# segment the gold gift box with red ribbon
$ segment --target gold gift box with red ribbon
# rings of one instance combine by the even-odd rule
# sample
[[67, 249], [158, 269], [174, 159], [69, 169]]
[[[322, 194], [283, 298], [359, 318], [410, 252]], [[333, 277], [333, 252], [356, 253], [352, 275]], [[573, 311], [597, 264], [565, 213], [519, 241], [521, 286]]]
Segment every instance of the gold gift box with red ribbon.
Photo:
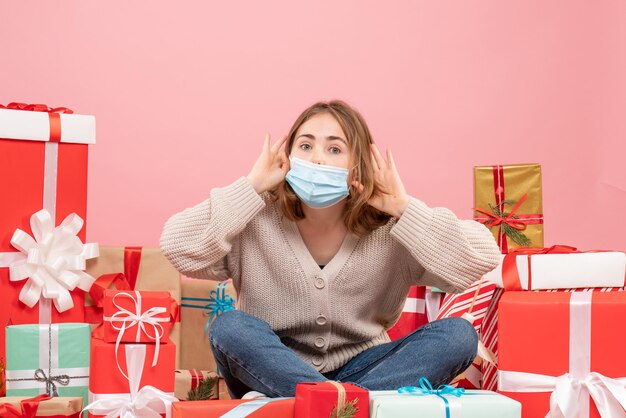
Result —
[[514, 248], [525, 247], [543, 247], [543, 218], [541, 168], [539, 164], [517, 164], [513, 165], [474, 166], [474, 219], [484, 224], [490, 228], [503, 254], [507, 253]]

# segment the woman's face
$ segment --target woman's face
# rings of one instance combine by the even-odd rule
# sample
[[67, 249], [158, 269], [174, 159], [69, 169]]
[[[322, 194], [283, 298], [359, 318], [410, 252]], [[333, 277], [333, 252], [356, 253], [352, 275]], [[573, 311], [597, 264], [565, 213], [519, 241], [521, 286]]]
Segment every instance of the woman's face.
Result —
[[326, 165], [344, 168], [349, 168], [350, 164], [350, 149], [345, 135], [341, 127], [334, 117], [328, 113], [321, 113], [312, 117], [302, 124], [297, 132], [291, 151], [291, 156], [317, 164]]

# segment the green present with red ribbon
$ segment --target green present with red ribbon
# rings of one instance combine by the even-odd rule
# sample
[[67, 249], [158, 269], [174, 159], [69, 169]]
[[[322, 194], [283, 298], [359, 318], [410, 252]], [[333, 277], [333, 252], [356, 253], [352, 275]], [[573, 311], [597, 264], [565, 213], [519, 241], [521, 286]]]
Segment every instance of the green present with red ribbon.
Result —
[[474, 167], [474, 219], [490, 228], [503, 254], [507, 253], [514, 248], [523, 247], [543, 248], [543, 221], [541, 168], [539, 164], [517, 164], [515, 165], [499, 165]]

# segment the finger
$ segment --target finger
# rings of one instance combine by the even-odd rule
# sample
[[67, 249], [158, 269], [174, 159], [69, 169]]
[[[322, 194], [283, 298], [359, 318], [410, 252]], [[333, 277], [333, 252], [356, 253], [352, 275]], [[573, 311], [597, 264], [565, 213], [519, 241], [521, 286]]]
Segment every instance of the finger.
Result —
[[290, 169], [290, 166], [289, 161], [284, 152], [279, 153], [279, 157], [281, 162], [281, 169], [286, 172]]
[[395, 171], [396, 171], [396, 168], [392, 153], [390, 149], [387, 149], [387, 158], [389, 166]]
[[287, 136], [285, 136], [279, 141], [278, 141], [272, 145], [271, 150], [273, 152], [277, 152], [285, 142], [287, 140]]
[[263, 150], [269, 150], [270, 148], [269, 143], [270, 145], [270, 134], [268, 133], [266, 133], [263, 145]]
[[371, 146], [374, 158], [375, 161], [379, 170], [385, 169], [386, 165], [386, 164], [380, 152], [376, 146], [376, 145], [372, 144]]

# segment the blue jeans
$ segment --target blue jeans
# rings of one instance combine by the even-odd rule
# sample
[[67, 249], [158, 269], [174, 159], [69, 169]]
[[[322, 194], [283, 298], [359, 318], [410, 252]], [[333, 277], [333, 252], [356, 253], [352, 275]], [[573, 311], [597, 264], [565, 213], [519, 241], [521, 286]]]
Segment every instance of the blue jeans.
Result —
[[254, 390], [272, 397], [294, 397], [297, 383], [332, 380], [355, 384], [370, 390], [393, 390], [402, 386], [417, 385], [419, 377], [426, 376], [434, 386], [449, 382], [471, 364], [476, 355], [478, 337], [473, 327], [468, 321], [458, 318], [448, 318], [432, 322], [421, 327], [402, 339], [372, 347], [360, 353], [342, 367], [324, 374], [317, 371], [283, 343], [266, 322], [241, 311], [235, 310], [225, 312], [216, 318], [212, 324], [209, 337], [215, 360], [233, 398], [239, 398], [249, 391]]

